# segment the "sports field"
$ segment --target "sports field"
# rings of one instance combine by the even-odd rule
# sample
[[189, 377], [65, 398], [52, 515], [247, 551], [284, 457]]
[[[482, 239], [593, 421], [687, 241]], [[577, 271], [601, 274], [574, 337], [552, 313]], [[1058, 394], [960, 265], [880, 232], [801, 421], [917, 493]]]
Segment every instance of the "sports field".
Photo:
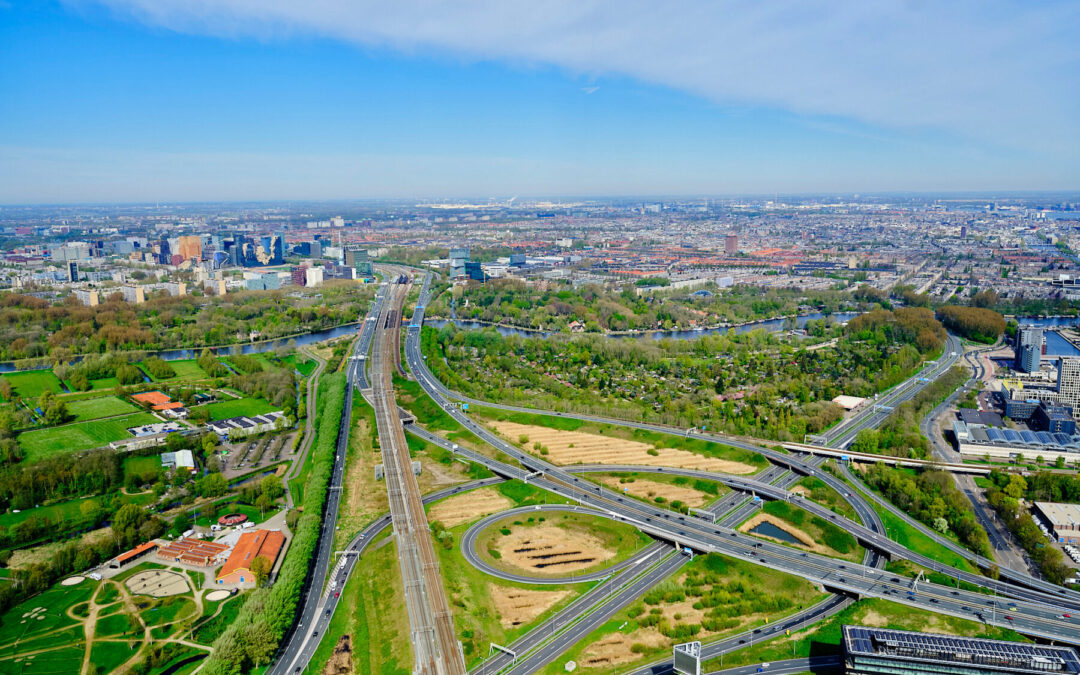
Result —
[[115, 396], [106, 396], [70, 402], [67, 406], [69, 411], [74, 417], [76, 421], [82, 421], [127, 414], [138, 412], [138, 408], [131, 404]]
[[46, 389], [60, 394], [63, 390], [60, 381], [49, 369], [8, 373], [3, 375], [13, 386], [16, 394], [24, 398], [38, 398]]
[[273, 406], [264, 400], [246, 397], [239, 399], [231, 399], [208, 404], [204, 408], [209, 411], [212, 420], [219, 420], [233, 417], [257, 415], [276, 410]]
[[[194, 359], [182, 360], [167, 361], [176, 374], [173, 378], [163, 378], [170, 381], [203, 379], [207, 377], [205, 372], [200, 368]], [[147, 374], [153, 381], [163, 381], [162, 378], [156, 378], [144, 368], [142, 368], [143, 372]], [[142, 366], [142, 363], [136, 365]]]
[[159, 422], [159, 419], [147, 413], [138, 413], [130, 415], [102, 420], [84, 422], [23, 433], [18, 436], [18, 440], [25, 454], [25, 461], [29, 462], [38, 460], [53, 454], [94, 448], [106, 445], [110, 442], [130, 438], [126, 428]]

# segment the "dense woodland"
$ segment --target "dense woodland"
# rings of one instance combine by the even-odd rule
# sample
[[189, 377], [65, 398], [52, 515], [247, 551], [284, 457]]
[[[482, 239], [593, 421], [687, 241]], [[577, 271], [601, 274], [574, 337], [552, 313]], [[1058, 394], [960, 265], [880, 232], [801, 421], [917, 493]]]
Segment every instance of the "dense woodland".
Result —
[[[517, 280], [494, 280], [484, 284], [469, 284], [455, 303], [454, 312], [458, 318], [484, 321], [555, 332], [566, 332], [574, 321], [582, 323], [587, 332], [669, 329], [742, 323], [812, 312], [856, 311], [870, 307], [841, 290], [803, 291], [740, 285], [721, 291], [713, 287], [705, 287], [711, 295], [693, 296], [694, 289], [681, 290], [649, 289], [639, 296], [632, 285], [619, 290], [593, 284], [579, 288], [553, 283], [529, 286]], [[450, 317], [450, 295], [442, 295], [428, 306], [428, 317]]]
[[[1055, 546], [1047, 545], [1048, 541], [1034, 520], [1028, 508], [1021, 500], [1028, 495], [1034, 495], [1035, 491], [1026, 478], [1018, 474], [1009, 474], [996, 471], [989, 474], [993, 485], [987, 492], [987, 501], [997, 513], [1000, 520], [1009, 530], [1039, 568], [1046, 579], [1054, 583], [1062, 583], [1073, 575], [1073, 569], [1065, 562], [1063, 552]], [[1065, 479], [1071, 478], [1075, 482], [1075, 477], [1066, 476], [1061, 479], [1052, 479], [1045, 476], [1034, 481], [1038, 484], [1038, 491], [1052, 494], [1055, 488], [1062, 491], [1062, 496], [1067, 492], [1063, 488]], [[1075, 496], [1079, 491], [1073, 485], [1067, 493]]]
[[331, 281], [316, 289], [291, 289], [278, 291], [240, 292], [219, 296], [170, 296], [163, 292], [150, 295], [145, 304], [136, 305], [125, 302], [115, 294], [102, 298], [102, 304], [93, 308], [81, 306], [72, 295], [55, 304], [34, 296], [6, 292], [0, 299], [0, 360], [42, 359], [48, 364], [69, 362], [72, 355], [131, 350], [150, 350], [225, 345], [250, 341], [249, 331], [257, 331], [261, 339], [274, 339], [357, 321], [368, 308], [374, 289], [349, 281]]
[[946, 327], [962, 336], [975, 341], [992, 344], [1002, 336], [1006, 328], [1006, 322], [1002, 315], [993, 310], [979, 307], [969, 307], [957, 305], [946, 305], [938, 308], [937, 312], [939, 317]]
[[978, 554], [991, 557], [991, 550], [987, 534], [976, 518], [970, 501], [956, 486], [949, 472], [934, 470], [925, 470], [914, 473], [906, 470], [889, 467], [880, 462], [868, 467], [862, 474], [864, 480], [887, 499], [910, 515], [942, 533], [952, 532], [968, 548]]
[[917, 371], [925, 356], [938, 352], [944, 343], [945, 331], [928, 309], [879, 310], [850, 323], [845, 331], [836, 326], [822, 330], [838, 339], [834, 348], [802, 349], [796, 341], [760, 330], [742, 334], [710, 335], [692, 340], [636, 340], [591, 336], [532, 338], [499, 335], [495, 330], [461, 331], [449, 324], [438, 330], [425, 328], [421, 340], [431, 368], [451, 387], [485, 399], [608, 414], [686, 426], [701, 426], [727, 433], [786, 440], [821, 431], [840, 419], [842, 410], [830, 400], [840, 394], [867, 396], [896, 384]]

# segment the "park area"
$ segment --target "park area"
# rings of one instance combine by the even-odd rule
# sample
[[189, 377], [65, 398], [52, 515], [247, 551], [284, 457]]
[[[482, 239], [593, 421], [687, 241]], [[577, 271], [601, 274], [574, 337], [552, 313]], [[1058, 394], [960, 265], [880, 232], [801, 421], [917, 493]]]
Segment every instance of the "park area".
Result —
[[0, 619], [0, 673], [104, 673], [114, 672], [145, 662], [148, 667], [142, 672], [161, 673], [194, 656], [193, 667], [210, 651], [209, 645], [233, 619], [242, 600], [227, 593], [199, 589], [190, 575], [169, 570], [152, 563], [143, 563], [110, 579], [98, 581], [80, 576], [72, 577], [8, 610]]
[[90, 449], [105, 446], [112, 442], [132, 437], [127, 428], [160, 422], [161, 420], [148, 413], [137, 413], [129, 415], [76, 423], [32, 431], [20, 434], [18, 440], [25, 454], [25, 461], [36, 461], [53, 454]]

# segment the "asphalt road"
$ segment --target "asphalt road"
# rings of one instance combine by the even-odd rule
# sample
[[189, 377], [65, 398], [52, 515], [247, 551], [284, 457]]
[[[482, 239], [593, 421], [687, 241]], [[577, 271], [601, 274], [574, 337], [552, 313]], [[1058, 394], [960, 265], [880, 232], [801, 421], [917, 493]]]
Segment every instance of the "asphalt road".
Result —
[[[747, 556], [761, 564], [817, 581], [829, 588], [859, 595], [905, 598], [909, 583], [872, 568], [848, 564], [805, 553], [799, 554], [769, 542], [754, 542], [752, 538], [730, 530], [726, 531], [694, 518], [677, 517], [648, 505], [633, 503], [601, 487], [583, 486], [578, 478], [507, 443], [477, 424], [444, 397], [419, 353], [419, 331], [426, 299], [423, 293], [407, 335], [406, 355], [411, 371], [436, 402], [457, 421], [484, 440], [518, 461], [526, 471], [543, 474], [531, 480], [537, 485], [595, 507], [610, 510], [615, 517], [631, 523], [655, 536], [703, 551], [715, 551], [737, 556]], [[1005, 590], [1013, 594], [1038, 596], [1040, 602], [1018, 602], [1016, 608], [998, 612], [1000, 601], [993, 600], [992, 613], [984, 620], [1031, 634], [1056, 639], [1076, 640], [1078, 622], [1057, 618], [1062, 606], [1059, 598], [1005, 584]], [[984, 596], [922, 582], [910, 601], [932, 611], [968, 618], [979, 618]], [[779, 453], [774, 453], [788, 464], [793, 459]], [[978, 576], [976, 582], [989, 582]]]
[[[351, 357], [346, 366], [347, 383], [341, 423], [339, 427], [334, 460], [319, 537], [314, 556], [296, 611], [297, 620], [283, 639], [274, 660], [274, 664], [267, 673], [274, 675], [290, 672], [301, 654], [308, 650], [308, 645], [312, 643], [311, 652], [317, 644], [317, 637], [304, 628], [316, 625], [324, 581], [330, 570], [334, 535], [341, 493], [351, 420], [352, 399], [355, 385], [362, 370], [363, 361]], [[351, 356], [356, 356], [368, 351], [373, 333], [373, 322], [366, 321]], [[385, 296], [384, 289], [379, 290], [371, 311], [376, 315], [380, 311]]]

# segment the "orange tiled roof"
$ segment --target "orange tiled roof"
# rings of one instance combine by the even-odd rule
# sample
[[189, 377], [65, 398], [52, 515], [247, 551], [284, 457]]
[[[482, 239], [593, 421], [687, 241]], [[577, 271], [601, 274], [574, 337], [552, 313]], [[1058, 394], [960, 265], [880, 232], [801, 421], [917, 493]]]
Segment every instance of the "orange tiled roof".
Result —
[[118, 556], [117, 561], [122, 564], [124, 562], [158, 546], [158, 544], [152, 541], [148, 541]]
[[241, 535], [232, 553], [217, 575], [219, 579], [239, 570], [249, 570], [256, 557], [265, 556], [273, 565], [284, 544], [285, 537], [280, 531], [262, 530], [256, 530], [252, 532], [246, 532]]

